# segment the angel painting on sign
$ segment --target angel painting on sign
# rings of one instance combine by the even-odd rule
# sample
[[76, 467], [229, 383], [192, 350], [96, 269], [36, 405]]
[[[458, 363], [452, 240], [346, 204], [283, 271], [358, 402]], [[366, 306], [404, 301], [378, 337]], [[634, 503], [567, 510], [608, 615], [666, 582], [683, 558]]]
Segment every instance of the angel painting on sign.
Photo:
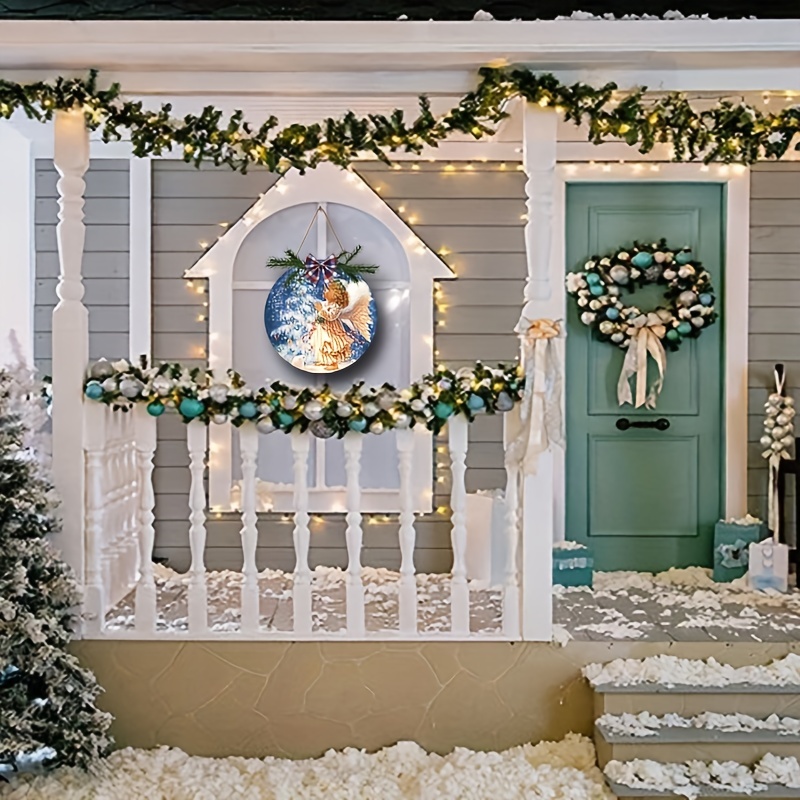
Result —
[[324, 302], [316, 302], [315, 307], [317, 316], [307, 336], [309, 361], [314, 365], [328, 371], [338, 370], [353, 360], [352, 346], [361, 336], [368, 344], [371, 340], [372, 316], [370, 306], [372, 297], [367, 293], [354, 291], [349, 293], [347, 287], [342, 282], [334, 280], [324, 288]]

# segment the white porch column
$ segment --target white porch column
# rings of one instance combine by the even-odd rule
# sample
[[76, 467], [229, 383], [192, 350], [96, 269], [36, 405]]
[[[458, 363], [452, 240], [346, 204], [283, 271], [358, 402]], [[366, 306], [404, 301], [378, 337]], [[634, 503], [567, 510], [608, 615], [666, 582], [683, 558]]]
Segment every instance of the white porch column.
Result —
[[34, 160], [31, 141], [7, 121], [0, 121], [0, 243], [0, 287], [0, 367], [16, 362], [16, 357], [11, 347], [10, 335], [14, 332], [25, 360], [30, 366], [33, 362], [35, 258], [34, 234], [35, 180]]
[[[530, 319], [544, 317], [557, 319], [561, 316], [560, 283], [555, 277], [560, 267], [553, 263], [553, 237], [561, 234], [553, 230], [556, 177], [557, 116], [554, 110], [525, 103], [523, 109], [523, 164], [527, 177], [526, 187], [527, 220], [525, 238], [528, 271], [525, 288], [523, 315]], [[550, 640], [552, 635], [552, 546], [554, 539], [555, 497], [559, 483], [556, 479], [557, 458], [551, 449], [540, 456], [537, 474], [523, 476], [521, 525], [522, 635], [525, 640]]]
[[61, 500], [62, 530], [56, 541], [64, 558], [71, 566], [82, 584], [84, 571], [84, 474], [82, 392], [83, 375], [88, 362], [88, 312], [82, 301], [84, 290], [81, 273], [85, 234], [83, 206], [85, 185], [83, 177], [89, 165], [89, 137], [81, 110], [58, 112], [55, 118], [54, 163], [60, 177], [58, 184], [59, 221], [57, 227], [57, 237], [60, 271], [56, 292], [59, 299], [53, 313], [52, 336], [52, 375], [53, 381], [52, 436], [54, 483]]

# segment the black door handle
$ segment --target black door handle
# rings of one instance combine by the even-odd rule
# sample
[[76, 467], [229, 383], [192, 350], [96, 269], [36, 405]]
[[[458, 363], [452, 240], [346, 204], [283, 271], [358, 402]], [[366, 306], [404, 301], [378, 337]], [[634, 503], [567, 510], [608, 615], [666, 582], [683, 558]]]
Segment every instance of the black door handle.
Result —
[[633, 420], [623, 417], [616, 420], [616, 426], [621, 432], [633, 428], [652, 428], [662, 431], [666, 431], [670, 426], [669, 420], [665, 418], [660, 418], [656, 420]]

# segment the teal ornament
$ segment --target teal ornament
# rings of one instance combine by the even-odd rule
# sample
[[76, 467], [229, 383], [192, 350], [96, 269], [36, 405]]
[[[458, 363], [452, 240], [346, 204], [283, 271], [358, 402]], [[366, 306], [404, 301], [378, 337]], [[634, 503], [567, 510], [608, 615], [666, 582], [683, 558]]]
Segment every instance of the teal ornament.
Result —
[[615, 307], [610, 307], [606, 309], [606, 319], [613, 321], [619, 319], [619, 310]]
[[673, 329], [668, 330], [666, 334], [666, 338], [671, 341], [677, 341], [680, 339], [680, 335], [677, 329], [671, 328]]
[[678, 333], [683, 336], [687, 336], [692, 330], [692, 326], [690, 322], [683, 320], [685, 321], [680, 322], [677, 328]]
[[85, 396], [93, 400], [97, 400], [101, 398], [104, 392], [101, 384], [97, 381], [90, 381], [85, 388]]
[[604, 287], [599, 284], [594, 284], [590, 286], [590, 291], [592, 295], [597, 296], [601, 296], [604, 292]]
[[686, 265], [692, 261], [692, 255], [690, 250], [683, 250], [676, 254], [675, 261], [680, 265]]
[[366, 429], [367, 425], [367, 420], [362, 417], [357, 417], [349, 420], [348, 427], [352, 430], [358, 432], [362, 432]]
[[202, 414], [204, 407], [203, 403], [199, 400], [192, 398], [183, 398], [179, 404], [178, 409], [182, 416], [188, 419], [193, 419]]
[[586, 274], [586, 280], [589, 285], [595, 285], [600, 283], [601, 279], [599, 275], [595, 272], [591, 272]]
[[293, 416], [285, 411], [278, 411], [277, 414], [277, 419], [280, 427], [283, 428], [290, 426], [293, 422], [294, 419]]
[[483, 398], [479, 395], [473, 393], [468, 396], [467, 401], [467, 405], [470, 410], [476, 411], [481, 409], [485, 407], [485, 402]]
[[148, 404], [146, 408], [147, 412], [150, 416], [157, 417], [161, 416], [165, 410], [165, 406], [161, 402], [157, 401], [153, 401]]
[[698, 298], [700, 303], [705, 306], [711, 306], [713, 303], [713, 296], [709, 293], [701, 293]]
[[246, 401], [239, 406], [239, 412], [242, 417], [249, 419], [256, 417], [258, 413], [257, 407], [255, 403], [251, 401]]
[[454, 411], [454, 408], [452, 404], [441, 401], [436, 403], [434, 410], [434, 415], [440, 419], [446, 419], [452, 415]]
[[651, 266], [654, 261], [653, 255], [650, 252], [642, 251], [635, 254], [631, 260], [631, 263], [638, 268], [645, 269]]

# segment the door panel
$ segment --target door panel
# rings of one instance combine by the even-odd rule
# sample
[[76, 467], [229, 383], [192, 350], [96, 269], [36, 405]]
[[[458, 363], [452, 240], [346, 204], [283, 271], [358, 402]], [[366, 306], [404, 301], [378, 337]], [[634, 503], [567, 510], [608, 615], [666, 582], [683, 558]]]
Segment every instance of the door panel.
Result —
[[[707, 565], [711, 564], [713, 527], [720, 515], [723, 484], [722, 425], [723, 382], [722, 317], [698, 339], [685, 341], [678, 352], [668, 352], [665, 382], [655, 410], [617, 405], [617, 385], [625, 353], [620, 348], [594, 340], [590, 330], [580, 322], [575, 302], [568, 300], [566, 392], [567, 420], [567, 537], [590, 545], [594, 549], [597, 569], [663, 570], [673, 566]], [[605, 254], [637, 240], [651, 242], [665, 237], [673, 249], [688, 245], [712, 275], [718, 299], [723, 297], [723, 187], [719, 184], [571, 184], [567, 191], [566, 271], [579, 270], [590, 256]], [[667, 431], [631, 428], [621, 431], [615, 425], [620, 417], [670, 420]], [[647, 311], [661, 301], [662, 289], [648, 286], [636, 291], [635, 304]], [[649, 359], [648, 378], [656, 376], [656, 365]], [[625, 291], [624, 302], [633, 302]]]

